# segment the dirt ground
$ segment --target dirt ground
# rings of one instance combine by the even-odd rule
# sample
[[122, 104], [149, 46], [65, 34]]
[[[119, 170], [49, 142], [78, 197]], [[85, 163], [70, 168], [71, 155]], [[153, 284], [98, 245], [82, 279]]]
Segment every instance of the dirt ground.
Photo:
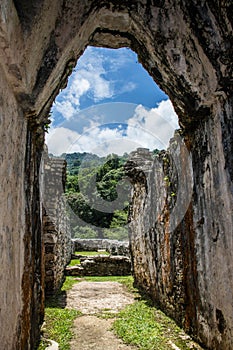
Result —
[[[134, 302], [134, 297], [125, 290], [124, 286], [117, 282], [88, 282], [84, 281], [74, 285], [71, 290], [67, 292], [67, 307], [76, 309], [84, 313], [74, 321], [74, 336], [71, 342], [71, 350], [134, 350], [136, 347], [125, 345], [121, 340], [117, 338], [111, 330], [112, 324], [114, 321], [114, 314], [127, 305]], [[96, 316], [96, 315], [113, 314], [112, 318], [106, 319]]]

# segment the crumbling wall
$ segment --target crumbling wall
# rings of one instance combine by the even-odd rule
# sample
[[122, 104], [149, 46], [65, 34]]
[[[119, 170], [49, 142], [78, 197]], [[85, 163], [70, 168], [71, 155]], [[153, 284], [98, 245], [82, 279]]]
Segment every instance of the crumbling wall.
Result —
[[131, 262], [130, 258], [123, 256], [108, 256], [100, 255], [98, 256], [94, 256], [80, 257], [80, 264], [75, 266], [68, 266], [66, 269], [66, 275], [71, 276], [126, 276], [131, 274]]
[[[130, 217], [130, 244], [132, 256], [133, 271], [136, 285], [141, 289], [147, 292], [157, 305], [173, 318], [188, 332], [210, 349], [231, 349], [233, 344], [232, 324], [233, 306], [233, 297], [231, 292], [232, 278], [232, 272], [230, 267], [232, 263], [232, 215], [229, 210], [228, 196], [230, 189], [219, 196], [220, 188], [226, 186], [226, 182], [222, 177], [223, 173], [221, 169], [213, 169], [207, 159], [210, 155], [218, 163], [218, 154], [216, 148], [214, 153], [207, 151], [209, 145], [206, 141], [209, 136], [209, 129], [204, 129], [205, 137], [205, 144], [199, 141], [198, 148], [193, 154], [188, 152], [186, 143], [177, 131], [167, 151], [162, 151], [154, 157], [148, 150], [140, 150], [134, 153], [126, 166], [126, 170], [134, 187]], [[223, 226], [230, 228], [224, 235]], [[197, 181], [197, 177], [201, 178], [201, 184]], [[221, 288], [228, 283], [229, 288]], [[198, 166], [195, 157], [199, 157]], [[210, 197], [214, 197], [214, 205]], [[225, 216], [222, 210], [223, 206], [225, 210]], [[212, 146], [216, 143], [212, 140]]]
[[[32, 193], [31, 189], [39, 172], [40, 156], [39, 151], [36, 158], [32, 156], [36, 150], [37, 146], [31, 132], [31, 126], [25, 118], [23, 112], [12, 91], [12, 87], [8, 80], [3, 68], [0, 63], [0, 138], [1, 142], [0, 153], [0, 185], [1, 189], [0, 210], [0, 266], [0, 323], [1, 327], [0, 344], [1, 349], [28, 349], [31, 342], [35, 343], [39, 337], [39, 330], [38, 325], [42, 322], [43, 316], [43, 256], [42, 251], [40, 217], [35, 215], [40, 209], [39, 190], [37, 185]], [[30, 161], [34, 158], [34, 162]]]
[[43, 235], [45, 254], [45, 290], [46, 294], [50, 294], [56, 292], [60, 287], [64, 279], [64, 269], [71, 259], [72, 250], [71, 233], [68, 214], [67, 216], [67, 207], [64, 192], [66, 173], [66, 162], [64, 159], [54, 158], [49, 158], [46, 152], [44, 154], [44, 167], [43, 212]]
[[[191, 282], [197, 277], [193, 270], [195, 263], [195, 255], [193, 250], [190, 251], [191, 240], [189, 228], [185, 227], [185, 219], [188, 214], [192, 197], [192, 179], [190, 171], [190, 160], [188, 152], [184, 152], [185, 147], [178, 132], [170, 142], [170, 148], [166, 151], [161, 151], [155, 155], [147, 150], [141, 149], [131, 154], [130, 160], [126, 165], [126, 171], [133, 185], [133, 195], [130, 213], [130, 247], [132, 256], [133, 270], [136, 285], [143, 290], [168, 314], [189, 331], [187, 324], [194, 323], [196, 318], [186, 312], [191, 306], [187, 293], [191, 292], [194, 300], [196, 285], [187, 283], [187, 273]], [[178, 215], [173, 213], [178, 209], [181, 218], [177, 221]], [[182, 173], [183, 179], [178, 176]], [[183, 152], [183, 158], [179, 157]], [[175, 157], [177, 152], [179, 158]]]
[[120, 255], [129, 256], [129, 242], [127, 241], [121, 241], [105, 239], [72, 239], [75, 251], [92, 251], [105, 250], [111, 254], [112, 255]]

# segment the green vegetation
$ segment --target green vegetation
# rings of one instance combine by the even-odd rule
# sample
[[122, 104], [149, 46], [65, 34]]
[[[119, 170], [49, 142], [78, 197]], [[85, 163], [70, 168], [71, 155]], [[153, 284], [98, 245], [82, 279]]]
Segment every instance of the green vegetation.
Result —
[[80, 265], [80, 259], [72, 259], [69, 264], [68, 266], [73, 266]]
[[[59, 344], [59, 348], [65, 350], [69, 350], [70, 348], [69, 344], [72, 338], [73, 332], [72, 334], [71, 327], [72, 329], [74, 319], [76, 318], [81, 314], [77, 311], [72, 309], [63, 309], [59, 307], [51, 307], [47, 306], [46, 309], [44, 334], [45, 338], [54, 340]], [[46, 343], [47, 342], [43, 342], [39, 348], [39, 350], [43, 350]]]
[[[70, 342], [72, 338], [73, 333], [71, 329], [73, 325], [74, 319], [75, 319], [82, 314], [79, 311], [71, 309], [64, 308], [64, 303], [65, 291], [71, 289], [72, 287], [77, 281], [75, 278], [67, 276], [65, 282], [62, 287], [61, 291], [57, 293], [57, 295], [50, 297], [46, 300], [45, 310], [45, 314], [43, 330], [43, 337], [47, 339], [51, 339], [55, 341], [59, 344], [59, 348], [63, 350], [70, 350]], [[45, 339], [42, 339], [38, 348], [38, 350], [44, 350], [49, 345]]]
[[141, 299], [136, 301], [135, 303], [128, 306], [118, 314], [118, 319], [113, 323], [113, 328], [115, 332], [125, 343], [135, 345], [141, 350], [164, 350], [173, 349], [176, 345], [179, 349], [188, 350], [194, 347], [190, 347], [190, 340], [188, 340], [184, 333], [175, 323], [175, 322], [168, 317], [161, 311], [156, 308], [151, 306], [151, 303], [146, 300]]
[[[121, 182], [121, 187], [118, 188], [119, 182], [124, 179], [124, 165], [127, 159], [127, 155], [120, 157], [114, 154], [110, 155], [105, 158], [101, 158], [96, 155], [87, 153], [74, 153], [65, 155], [67, 164], [66, 196], [70, 209], [70, 219], [72, 232], [72, 236], [76, 238], [104, 238], [124, 240], [128, 239], [128, 230], [124, 227], [127, 225], [128, 209], [129, 202], [126, 200], [122, 204], [123, 208], [120, 210], [109, 210], [111, 203], [118, 199], [118, 195], [123, 198], [127, 198], [126, 194], [129, 193], [129, 183], [125, 181]], [[93, 227], [88, 227], [89, 223]]]
[[73, 276], [66, 276], [65, 281], [63, 284], [62, 289], [61, 287], [61, 292], [65, 292], [69, 290], [73, 287], [74, 284], [78, 283], [77, 278]]
[[[105, 251], [97, 251], [99, 252], [91, 251], [83, 251], [81, 252], [75, 252], [76, 255], [90, 256], [103, 255], [109, 255], [109, 253]], [[81, 264], [80, 263], [80, 259], [72, 259], [69, 264], [69, 266], [73, 266]]]
[[81, 251], [76, 251], [75, 254], [78, 255], [89, 256], [104, 255], [108, 255], [110, 254], [106, 251], [83, 251], [79, 252]]
[[[46, 304], [44, 334], [45, 338], [56, 340], [59, 344], [59, 348], [63, 350], [70, 350], [69, 344], [72, 337], [72, 328], [73, 322], [76, 317], [81, 316], [81, 313], [75, 310], [68, 309], [64, 309], [64, 292], [71, 288], [74, 284], [83, 281], [99, 282], [114, 281], [121, 283], [126, 286], [128, 291], [135, 293], [135, 302], [121, 311], [116, 315], [111, 313], [107, 308], [95, 316], [103, 318], [108, 318], [117, 317], [113, 324], [113, 330], [125, 343], [135, 345], [141, 350], [165, 350], [174, 349], [176, 345], [180, 350], [201, 349], [198, 345], [193, 342], [175, 323], [161, 311], [152, 305], [150, 301], [140, 296], [138, 292], [133, 286], [133, 276], [127, 276], [86, 277], [79, 279], [69, 276], [67, 276], [60, 293], [56, 296], [48, 300]], [[48, 345], [45, 340], [42, 340], [38, 350], [44, 350]]]

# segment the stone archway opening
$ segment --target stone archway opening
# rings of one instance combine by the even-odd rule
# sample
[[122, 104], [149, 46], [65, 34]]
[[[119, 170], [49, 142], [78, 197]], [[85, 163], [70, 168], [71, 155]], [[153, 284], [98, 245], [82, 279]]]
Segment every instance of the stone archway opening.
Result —
[[[53, 106], [52, 121], [53, 119], [52, 131], [48, 138], [48, 150], [51, 160], [45, 155], [46, 180], [44, 210], [45, 234], [44, 232], [46, 273], [45, 284], [47, 293], [51, 293], [59, 287], [62, 277], [62, 270], [68, 261], [70, 252], [67, 236], [69, 232], [66, 219], [63, 212], [64, 208], [63, 199], [57, 199], [62, 195], [64, 184], [64, 165], [62, 158], [68, 162], [68, 190], [66, 198], [69, 206], [72, 237], [106, 239], [127, 240], [128, 234], [128, 207], [125, 203], [130, 200], [130, 194], [125, 198], [120, 198], [125, 191], [130, 192], [129, 188], [125, 186], [123, 192], [117, 189], [117, 197], [120, 207], [109, 209], [115, 199], [102, 198], [105, 202], [96, 208], [93, 199], [96, 185], [87, 194], [85, 188], [81, 188], [80, 172], [84, 172], [84, 178], [88, 175], [88, 182], [92, 181], [90, 174], [96, 175], [96, 168], [110, 161], [109, 156], [114, 153], [114, 158], [119, 164], [110, 169], [111, 177], [107, 181], [118, 182], [112, 190], [117, 186], [122, 176], [130, 152], [140, 148], [139, 155], [141, 166], [145, 161], [143, 147], [152, 159], [162, 149], [166, 149], [177, 125], [176, 121], [177, 117], [171, 104], [167, 97], [154, 83], [144, 70], [138, 63], [135, 53], [124, 50], [105, 50], [90, 48], [89, 52], [83, 62], [75, 67], [71, 75], [68, 87], [61, 92]], [[85, 94], [90, 97], [93, 93], [92, 104], [99, 99], [95, 106], [83, 105], [80, 100]], [[84, 162], [88, 161], [88, 171]], [[53, 208], [57, 208], [55, 218]], [[144, 100], [146, 107], [141, 105]], [[85, 131], [89, 126], [90, 132]], [[106, 199], [108, 212], [106, 213]], [[88, 202], [91, 195], [91, 204]], [[107, 75], [109, 69], [111, 76]], [[132, 77], [129, 72], [137, 77]], [[79, 164], [75, 169], [74, 164]]]
[[[170, 138], [173, 136], [175, 128], [178, 128], [177, 117], [171, 103], [168, 98], [154, 83], [146, 71], [136, 62], [137, 56], [131, 51], [124, 49], [115, 50], [90, 48], [80, 64], [78, 63], [72, 74], [67, 88], [60, 93], [53, 107], [52, 117], [53, 123], [47, 139], [49, 153], [55, 156], [59, 156], [76, 152], [85, 154], [79, 155], [80, 159], [76, 159], [74, 163], [79, 163], [78, 168], [87, 173], [85, 163], [88, 153], [101, 157], [113, 154], [124, 157], [118, 166], [123, 166], [121, 162], [126, 162], [127, 154], [139, 148], [147, 148], [155, 152], [161, 149], [166, 149]], [[77, 183], [78, 191], [86, 191], [86, 184], [82, 190], [81, 175], [77, 173], [78, 169], [72, 169], [68, 181], [70, 187], [74, 181], [74, 175], [78, 178]], [[98, 166], [105, 161], [98, 158], [96, 161]], [[74, 161], [67, 156], [68, 166]], [[89, 169], [89, 176], [93, 169]]]
[[[167, 149], [168, 141], [173, 135], [173, 130], [179, 127], [176, 114], [167, 96], [158, 86], [147, 72], [137, 60], [137, 55], [128, 48], [114, 49], [101, 49], [97, 47], [88, 47], [79, 60], [69, 80], [68, 86], [58, 94], [51, 112], [53, 123], [47, 139], [49, 147], [49, 152], [57, 156], [68, 151], [98, 151], [100, 155], [101, 150], [90, 149], [98, 146], [90, 144], [83, 136], [87, 137], [87, 130], [96, 126], [111, 127], [110, 123], [122, 123], [122, 127], [127, 127], [129, 122], [133, 125], [137, 123], [141, 129], [147, 131], [149, 135], [140, 138], [140, 134], [134, 136], [135, 146], [126, 147], [125, 152], [133, 150], [137, 147], [136, 143], [138, 140], [138, 147], [152, 149]], [[56, 144], [54, 135], [55, 131], [61, 145]], [[102, 152], [115, 153], [113, 148]], [[125, 150], [116, 149], [116, 153], [120, 154]], [[150, 139], [153, 134], [154, 142]], [[82, 145], [85, 140], [87, 145]], [[163, 125], [167, 121], [167, 125]]]

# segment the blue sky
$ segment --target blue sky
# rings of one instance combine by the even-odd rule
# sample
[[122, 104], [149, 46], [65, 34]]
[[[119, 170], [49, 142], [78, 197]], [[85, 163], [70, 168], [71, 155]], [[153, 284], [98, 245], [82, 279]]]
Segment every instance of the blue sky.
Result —
[[88, 47], [80, 58], [68, 82], [67, 88], [60, 92], [52, 108], [52, 124], [46, 140], [51, 153], [55, 155], [74, 152], [90, 152], [105, 155], [109, 153], [123, 154], [125, 152], [129, 152], [138, 147], [144, 147], [152, 149], [159, 148], [166, 148], [168, 141], [177, 127], [177, 117], [168, 96], [163, 93], [138, 61], [135, 53], [129, 49], [125, 48], [114, 50], [103, 48]]

